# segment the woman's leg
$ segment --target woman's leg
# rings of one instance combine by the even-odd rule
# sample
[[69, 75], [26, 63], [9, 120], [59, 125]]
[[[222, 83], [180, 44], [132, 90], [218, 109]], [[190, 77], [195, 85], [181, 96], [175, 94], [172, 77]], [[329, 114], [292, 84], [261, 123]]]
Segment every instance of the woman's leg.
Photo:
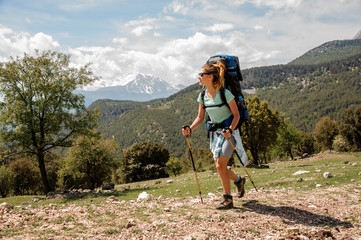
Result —
[[238, 176], [232, 171], [227, 168], [227, 165], [230, 158], [225, 156], [219, 156], [219, 158], [215, 161], [217, 170], [220, 176], [223, 189], [225, 193], [230, 194], [231, 194], [231, 189], [230, 180], [235, 181], [239, 180], [238, 179]]

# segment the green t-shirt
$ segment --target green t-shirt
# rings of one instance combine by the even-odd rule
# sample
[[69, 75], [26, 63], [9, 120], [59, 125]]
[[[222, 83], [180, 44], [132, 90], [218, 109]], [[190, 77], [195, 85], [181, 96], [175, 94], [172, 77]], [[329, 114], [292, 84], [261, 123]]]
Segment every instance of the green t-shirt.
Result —
[[[226, 106], [228, 105], [224, 105], [220, 107], [216, 106], [217, 107], [207, 107], [206, 110], [210, 118], [213, 123], [220, 123], [229, 118], [232, 114], [231, 110]], [[210, 98], [207, 93], [207, 90], [204, 95], [204, 104], [202, 101], [201, 92], [199, 95], [197, 101], [202, 104], [206, 106], [210, 106], [222, 104], [221, 96], [219, 90], [214, 98]], [[234, 98], [233, 94], [227, 89], [225, 89], [225, 94], [227, 103], [229, 104]]]

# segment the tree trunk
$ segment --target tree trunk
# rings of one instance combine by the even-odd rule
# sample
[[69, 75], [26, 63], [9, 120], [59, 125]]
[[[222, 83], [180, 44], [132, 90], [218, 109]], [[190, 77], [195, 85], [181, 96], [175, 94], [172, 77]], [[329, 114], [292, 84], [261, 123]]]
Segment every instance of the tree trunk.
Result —
[[258, 165], [259, 165], [259, 160], [258, 162], [259, 159], [257, 151], [251, 149], [251, 151], [250, 149], [253, 160], [253, 164]]
[[45, 194], [46, 194], [51, 191], [51, 189], [50, 185], [48, 181], [45, 165], [45, 155], [43, 151], [38, 151], [37, 158], [38, 158], [38, 162], [40, 171], [43, 184], [43, 190]]
[[294, 157], [292, 153], [292, 147], [287, 147], [286, 150], [287, 154], [290, 156], [291, 160], [294, 160]]
[[294, 160], [294, 157], [292, 153], [292, 150], [290, 150], [289, 153], [292, 160]]

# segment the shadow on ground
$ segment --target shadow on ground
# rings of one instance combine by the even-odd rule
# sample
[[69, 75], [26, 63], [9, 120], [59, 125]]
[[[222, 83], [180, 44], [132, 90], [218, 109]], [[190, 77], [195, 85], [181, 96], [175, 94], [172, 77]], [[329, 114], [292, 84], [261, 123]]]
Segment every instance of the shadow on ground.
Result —
[[308, 226], [325, 226], [332, 227], [343, 226], [348, 228], [353, 227], [351, 223], [346, 221], [342, 221], [331, 217], [313, 213], [312, 212], [288, 206], [281, 206], [277, 207], [271, 206], [264, 204], [259, 203], [257, 200], [252, 200], [245, 203], [242, 208], [239, 208], [240, 211], [248, 211], [266, 215], [276, 216], [280, 217], [284, 219], [284, 223], [289, 225], [300, 224]]

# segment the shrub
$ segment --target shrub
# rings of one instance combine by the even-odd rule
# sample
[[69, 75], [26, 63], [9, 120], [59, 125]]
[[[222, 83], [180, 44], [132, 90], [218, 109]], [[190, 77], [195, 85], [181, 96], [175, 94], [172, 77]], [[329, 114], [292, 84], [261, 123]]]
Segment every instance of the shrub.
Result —
[[332, 145], [333, 149], [340, 152], [344, 152], [348, 151], [348, 146], [347, 139], [346, 141], [342, 135], [337, 135], [334, 140]]
[[326, 116], [325, 116], [317, 122], [314, 132], [314, 135], [316, 139], [318, 145], [321, 149], [322, 150], [328, 150], [328, 149], [332, 150], [332, 146], [334, 138], [338, 135], [339, 123], [336, 121], [330, 119], [330, 117]]
[[14, 161], [10, 163], [9, 167], [13, 172], [15, 176], [14, 189], [16, 194], [24, 195], [25, 194], [35, 194], [40, 191], [41, 187], [41, 180], [40, 173], [39, 169], [35, 166], [31, 160], [26, 158], [22, 158]]
[[110, 181], [112, 176], [112, 171], [116, 169], [117, 165], [115, 155], [117, 147], [113, 140], [103, 140], [102, 137], [94, 137], [82, 136], [77, 138], [72, 147], [68, 151], [67, 157], [63, 160], [62, 167], [59, 172], [59, 185], [64, 188], [89, 188], [92, 190], [102, 185], [106, 181]]
[[4, 165], [0, 167], [0, 193], [3, 198], [7, 197], [9, 193], [10, 193], [14, 186], [15, 180], [15, 175], [9, 168]]
[[155, 179], [169, 176], [166, 170], [166, 164], [169, 158], [169, 152], [162, 144], [150, 142], [145, 142], [141, 143], [135, 144], [129, 148], [123, 151], [122, 166], [121, 165], [122, 173], [125, 182], [133, 182], [137, 181]]
[[173, 175], [175, 176], [180, 173], [181, 173], [182, 169], [181, 163], [180, 162], [178, 158], [171, 157], [166, 164], [168, 172], [171, 173], [175, 174]]

